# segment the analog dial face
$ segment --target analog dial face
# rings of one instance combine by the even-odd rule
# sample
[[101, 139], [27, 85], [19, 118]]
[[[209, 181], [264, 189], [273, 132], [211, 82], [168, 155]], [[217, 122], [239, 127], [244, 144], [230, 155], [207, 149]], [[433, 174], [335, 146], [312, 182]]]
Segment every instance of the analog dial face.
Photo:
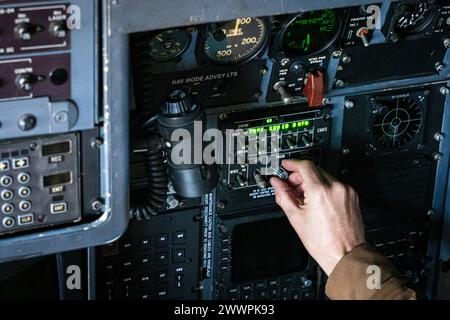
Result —
[[383, 103], [380, 107], [376, 116], [372, 127], [373, 137], [377, 143], [386, 147], [397, 148], [410, 142], [419, 132], [421, 128], [423, 120], [422, 110], [417, 102], [410, 98], [397, 98], [397, 99]]
[[340, 30], [341, 23], [338, 14], [333, 10], [325, 9], [327, 10], [322, 10], [303, 13], [298, 16], [288, 24], [283, 34], [283, 45], [286, 50], [296, 55], [308, 55], [317, 53], [327, 48], [336, 38]]
[[241, 18], [219, 25], [216, 24], [209, 26], [209, 31], [204, 46], [204, 51], [208, 59], [215, 63], [224, 64], [240, 63], [253, 57], [261, 51], [265, 43], [267, 32], [267, 27], [262, 19], [249, 17], [245, 18]]
[[428, 28], [431, 24], [434, 18], [434, 11], [430, 9], [429, 5], [426, 3], [413, 3], [408, 4], [404, 4], [400, 6], [397, 12], [398, 18], [397, 16], [395, 27], [396, 31], [403, 34], [411, 34], [420, 32]]
[[157, 34], [151, 39], [149, 43], [150, 55], [153, 60], [160, 62], [164, 62], [172, 60], [179, 56], [189, 47], [190, 41], [190, 37], [188, 33], [184, 30], [180, 29], [173, 29], [169, 30], [163, 31]]

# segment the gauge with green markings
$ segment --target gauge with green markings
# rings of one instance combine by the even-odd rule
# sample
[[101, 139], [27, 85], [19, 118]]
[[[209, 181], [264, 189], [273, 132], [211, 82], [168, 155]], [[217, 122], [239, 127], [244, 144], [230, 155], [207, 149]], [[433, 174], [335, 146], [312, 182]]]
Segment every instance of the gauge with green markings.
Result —
[[180, 56], [189, 46], [191, 39], [189, 34], [185, 30], [179, 29], [169, 29], [161, 32], [155, 35], [150, 41], [148, 45], [150, 52], [150, 57], [154, 60], [160, 62], [165, 62], [170, 61]]
[[282, 36], [283, 46], [289, 52], [295, 55], [304, 56], [314, 54], [322, 51], [329, 47], [336, 39], [341, 29], [341, 20], [336, 10], [326, 9], [324, 10], [314, 11], [303, 13], [294, 18], [286, 27]]

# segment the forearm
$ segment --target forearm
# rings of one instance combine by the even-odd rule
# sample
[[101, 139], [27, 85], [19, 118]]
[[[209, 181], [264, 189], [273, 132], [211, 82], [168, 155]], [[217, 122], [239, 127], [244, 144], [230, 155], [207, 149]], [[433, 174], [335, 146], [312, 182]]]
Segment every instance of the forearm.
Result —
[[363, 245], [355, 249], [341, 259], [330, 276], [326, 288], [326, 293], [329, 298], [333, 300], [416, 300], [416, 293], [405, 286], [403, 282], [398, 277], [397, 271], [390, 261], [385, 258], [368, 245]]

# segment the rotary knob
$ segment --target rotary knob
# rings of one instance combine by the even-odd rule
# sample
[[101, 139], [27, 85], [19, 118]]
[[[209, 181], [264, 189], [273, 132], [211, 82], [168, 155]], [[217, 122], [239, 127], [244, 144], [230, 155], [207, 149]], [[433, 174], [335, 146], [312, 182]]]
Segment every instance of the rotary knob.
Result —
[[56, 37], [59, 38], [65, 38], [67, 35], [67, 29], [64, 22], [56, 22], [51, 24], [49, 29], [51, 34]]
[[30, 41], [32, 37], [33, 32], [33, 28], [31, 24], [27, 23], [20, 23], [22, 24], [18, 24], [15, 29], [15, 34], [17, 38], [22, 40], [25, 41]]

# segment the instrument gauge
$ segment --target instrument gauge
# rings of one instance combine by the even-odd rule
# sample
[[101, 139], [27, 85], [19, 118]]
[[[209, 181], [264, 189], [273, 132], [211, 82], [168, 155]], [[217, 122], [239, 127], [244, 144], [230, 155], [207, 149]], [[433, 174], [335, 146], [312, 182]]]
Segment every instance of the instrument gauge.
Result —
[[322, 51], [328, 48], [337, 38], [341, 28], [341, 20], [336, 10], [326, 9], [324, 10], [313, 11], [300, 14], [287, 24], [283, 33], [282, 36], [283, 45], [286, 50], [294, 55], [303, 56], [314, 54]]
[[397, 11], [397, 15], [395, 25], [395, 29], [397, 33], [404, 34], [413, 34], [421, 32], [427, 29], [431, 25], [435, 18], [436, 11], [431, 9], [429, 4], [421, 2], [413, 3], [403, 4], [399, 7]]
[[208, 27], [208, 33], [204, 45], [204, 52], [209, 60], [215, 63], [222, 64], [231, 64], [243, 62], [252, 58], [261, 52], [265, 44], [267, 36], [267, 28], [265, 23], [262, 19], [256, 18], [248, 17], [246, 18], [241, 18], [221, 24], [213, 24]]
[[161, 62], [165, 62], [170, 61], [180, 56], [189, 47], [191, 39], [189, 35], [186, 30], [178, 29], [172, 29], [163, 31], [153, 36], [148, 45], [150, 52], [150, 56], [154, 61]]

